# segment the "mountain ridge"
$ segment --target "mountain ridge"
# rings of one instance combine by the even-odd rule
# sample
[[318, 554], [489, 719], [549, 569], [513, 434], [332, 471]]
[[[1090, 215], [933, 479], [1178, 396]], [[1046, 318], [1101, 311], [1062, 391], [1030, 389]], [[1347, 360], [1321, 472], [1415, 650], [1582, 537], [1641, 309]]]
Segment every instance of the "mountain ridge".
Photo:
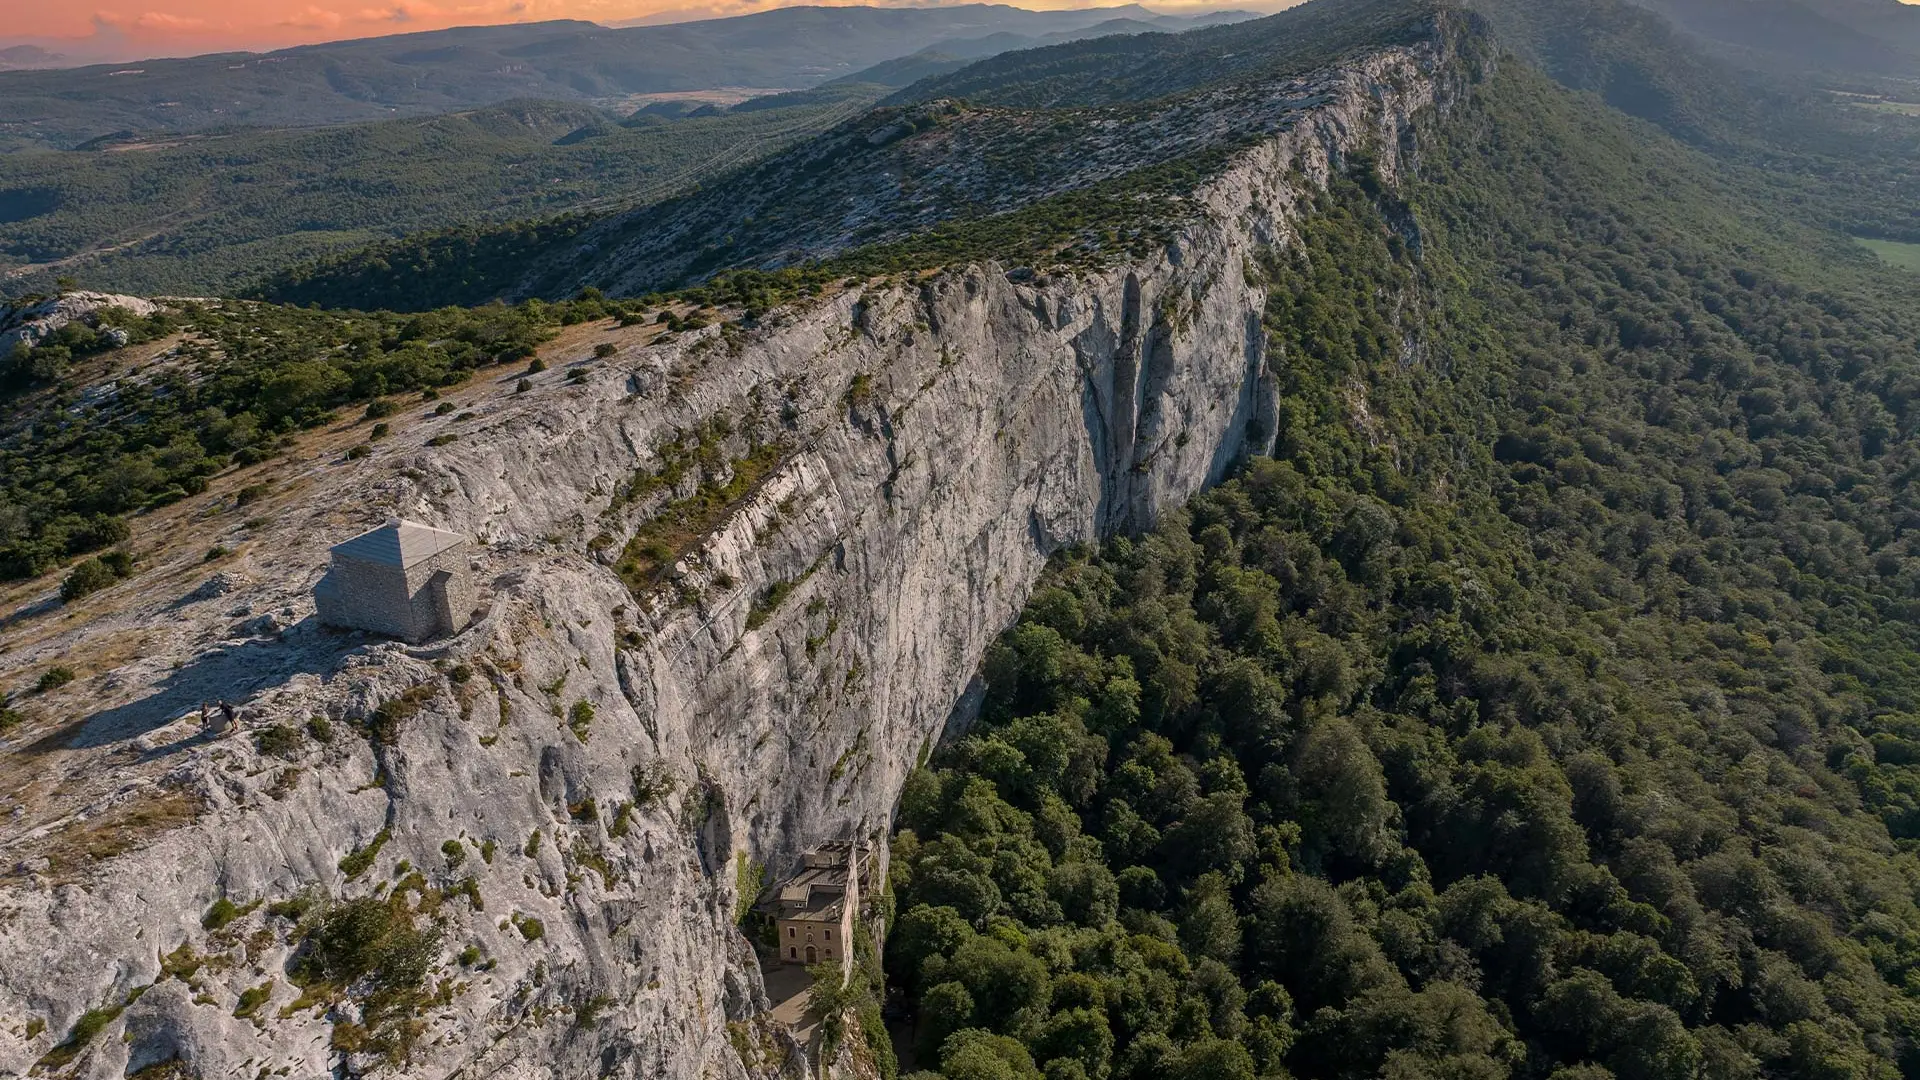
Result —
[[[1421, 38], [1432, 15], [1389, 0], [1370, 0], [1337, 17], [1315, 4], [1250, 23], [1191, 31], [1103, 38], [1031, 51], [1041, 62], [1066, 50], [1080, 66], [1073, 77], [1093, 80], [1102, 96], [1079, 109], [1034, 107], [1032, 102], [962, 104], [967, 87], [937, 77], [895, 94], [882, 108], [702, 189], [654, 207], [591, 222], [523, 255], [496, 276], [480, 274], [460, 299], [476, 304], [496, 297], [563, 296], [585, 286], [626, 294], [679, 287], [726, 269], [779, 269], [895, 240], [946, 222], [962, 229], [1040, 200], [1113, 181], [1157, 163], [1172, 166], [1186, 153], [1259, 137], [1266, 125], [1286, 122], [1289, 94], [1310, 103], [1316, 91], [1305, 84], [1284, 88], [1287, 75], [1315, 68], [1312, 57], [1332, 55], [1372, 35], [1388, 42]], [[340, 303], [333, 283], [376, 261], [391, 267], [352, 287], [370, 298], [392, 294], [376, 277], [396, 282], [413, 272], [384, 249], [285, 273], [262, 286], [261, 295], [298, 302]], [[989, 59], [961, 70], [975, 78], [991, 77], [997, 62]], [[1121, 87], [1106, 74], [1131, 70], [1134, 82]], [[1158, 63], [1164, 51], [1181, 55], [1182, 63]], [[927, 96], [951, 92], [951, 99], [929, 104]], [[1244, 75], [1231, 89], [1206, 89]], [[1265, 64], [1260, 73], [1239, 71], [1250, 64]], [[1259, 47], [1235, 54], [1241, 40]]]
[[[1920, 174], [1911, 151], [1920, 147], [1920, 123], [1838, 106], [1830, 95], [1803, 81], [1759, 79], [1647, 8], [1621, 0], [1475, 0], [1467, 6], [1488, 18], [1503, 44], [1569, 86], [1598, 93], [1610, 104], [1722, 157], [1751, 176], [1787, 190], [1837, 227], [1888, 239], [1920, 236]], [[607, 220], [565, 229], [565, 239], [529, 252], [538, 272], [481, 269], [461, 291], [438, 294], [474, 304], [498, 297], [566, 295], [581, 285], [645, 290], [688, 283], [678, 274], [697, 264], [699, 276], [730, 267], [778, 267], [847, 248], [844, 240], [816, 249], [803, 240], [779, 252], [754, 252], [745, 238], [770, 227], [762, 214], [744, 231], [722, 224], [739, 206], [766, 205], [782, 168], [808, 170], [793, 155], [841, 153], [829, 144], [874, 161], [877, 171], [843, 198], [889, 197], [913, 167], [904, 157], [916, 143], [939, 141], [939, 131], [917, 132], [879, 154], [860, 144], [856, 127], [879, 129], [892, 122], [875, 115], [852, 125], [682, 200]], [[903, 108], [938, 97], [1012, 108], [1111, 107], [1152, 96], [1176, 72], [1190, 68], [1226, 77], [1233, 69], [1234, 37], [1260, 34], [1263, 26], [1300, 25], [1315, 43], [1314, 19], [1332, 28], [1344, 17], [1309, 8], [1303, 22], [1276, 16], [1230, 29], [1193, 31], [1174, 42], [1152, 35], [1122, 36], [1013, 52], [969, 64], [956, 60], [881, 69], [882, 80], [926, 75], [882, 103], [881, 109]], [[403, 241], [328, 263], [295, 268], [263, 284], [260, 294], [307, 302], [379, 306], [404, 295], [392, 268], [444, 265], [449, 252], [432, 255]], [[642, 259], [651, 229], [677, 230], [655, 257], [682, 270], [621, 275], [607, 270], [609, 259]], [[921, 189], [921, 222], [974, 219], [979, 211]], [[1843, 189], [1824, 182], [1845, 161], [1874, 163], [1873, 182]], [[983, 184], [1003, 199], [1022, 190], [1025, 179], [1005, 178]], [[684, 219], [669, 227], [660, 215], [704, 215], [712, 219], [687, 231]], [[818, 205], [810, 209], [805, 228], [823, 228]], [[1070, 156], [1060, 147], [1041, 146], [1037, 157]], [[1356, 20], [1378, 5], [1358, 4]], [[601, 251], [611, 242], [626, 254]], [[1074, 119], [1056, 121], [1070, 133]]]
[[0, 72], [0, 92], [9, 98], [12, 114], [0, 120], [0, 137], [22, 145], [72, 146], [111, 131], [192, 132], [227, 126], [299, 126], [440, 112], [513, 98], [540, 97], [576, 101], [727, 86], [781, 90], [813, 85], [919, 49], [957, 33], [1003, 30], [1040, 34], [1072, 29], [1112, 18], [1104, 8], [1038, 12], [993, 3], [927, 8], [796, 7], [697, 22], [615, 29], [574, 21], [458, 28], [295, 47], [262, 54], [232, 53], [65, 70]]

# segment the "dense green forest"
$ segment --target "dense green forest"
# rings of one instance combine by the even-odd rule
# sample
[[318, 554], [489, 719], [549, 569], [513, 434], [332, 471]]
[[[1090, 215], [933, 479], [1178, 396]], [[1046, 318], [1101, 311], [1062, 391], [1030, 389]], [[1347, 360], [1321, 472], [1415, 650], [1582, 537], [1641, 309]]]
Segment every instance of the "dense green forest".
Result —
[[1708, 161], [1512, 64], [1425, 134], [1419, 178], [1389, 191], [1362, 161], [1303, 220], [1300, 243], [1269, 259], [1267, 325], [1284, 385], [1276, 451], [1144, 536], [1062, 558], [988, 661], [981, 719], [910, 781], [899, 813], [887, 971], [915, 1006], [917, 1066], [957, 1080], [1312, 1077], [1813, 1078], [1912, 1076], [1920, 1030], [1920, 715], [1920, 561], [1913, 552], [1920, 320], [1912, 284], [1738, 190]]
[[[71, 274], [89, 286], [143, 294], [230, 295], [286, 267], [418, 232], [441, 238], [473, 233], [480, 224], [538, 218], [539, 225], [499, 225], [488, 232], [499, 245], [524, 248], [531, 236], [575, 228], [579, 212], [606, 211], [657, 200], [831, 127], [871, 105], [884, 88], [847, 85], [775, 97], [759, 106], [672, 121], [644, 113], [625, 119], [589, 107], [537, 101], [511, 103], [466, 113], [310, 129], [226, 132], [112, 144], [93, 149], [0, 154], [0, 271], [10, 277], [3, 290], [16, 293], [46, 288], [57, 274]], [[404, 306], [414, 310], [436, 306], [408, 298]]]

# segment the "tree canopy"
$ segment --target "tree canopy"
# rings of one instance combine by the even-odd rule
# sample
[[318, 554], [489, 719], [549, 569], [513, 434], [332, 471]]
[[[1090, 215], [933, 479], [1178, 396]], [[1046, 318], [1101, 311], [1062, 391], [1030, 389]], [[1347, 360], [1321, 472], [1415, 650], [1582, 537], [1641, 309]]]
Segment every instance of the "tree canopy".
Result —
[[1391, 190], [1361, 161], [1301, 218], [1301, 237], [1265, 263], [1272, 363], [1283, 385], [1275, 450], [1145, 535], [1063, 556], [988, 660], [981, 719], [910, 780], [899, 811], [889, 972], [916, 1004], [919, 1064], [950, 1077], [1145, 1078], [1310, 1077], [1891, 1077], [1912, 1072], [1920, 1026], [1915, 723], [1914, 380], [1920, 313], [1911, 290], [1715, 174], [1702, 160], [1515, 66], [1424, 130], [1419, 175]]

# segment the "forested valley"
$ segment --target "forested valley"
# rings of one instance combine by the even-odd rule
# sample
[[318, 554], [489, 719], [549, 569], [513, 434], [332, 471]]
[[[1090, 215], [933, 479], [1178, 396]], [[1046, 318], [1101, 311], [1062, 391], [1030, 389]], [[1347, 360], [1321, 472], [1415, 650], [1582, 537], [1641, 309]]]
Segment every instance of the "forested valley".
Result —
[[[625, 117], [586, 105], [522, 100], [449, 115], [286, 130], [233, 129], [173, 136], [105, 136], [89, 149], [0, 152], [0, 295], [45, 290], [65, 275], [97, 288], [145, 294], [234, 295], [291, 266], [417, 233], [443, 240], [483, 229], [508, 245], [526, 248], [537, 235], [577, 229], [582, 217], [661, 198], [822, 131], [860, 112], [886, 91], [855, 84], [763, 97], [742, 107], [672, 119], [644, 111]], [[408, 291], [405, 305], [413, 311], [438, 305]]]
[[1307, 218], [1301, 243], [1270, 261], [1267, 325], [1284, 386], [1276, 450], [1147, 535], [1064, 556], [988, 661], [981, 719], [910, 781], [899, 815], [886, 972], [913, 1002], [915, 1066], [953, 1078], [1556, 1077], [1561, 1079], [1909, 1076], [1916, 1065], [1920, 793], [1913, 470], [1916, 314], [1910, 283], [1751, 199], [1695, 155], [1513, 64], [1426, 135], [1419, 177], [1396, 192], [1358, 161]]

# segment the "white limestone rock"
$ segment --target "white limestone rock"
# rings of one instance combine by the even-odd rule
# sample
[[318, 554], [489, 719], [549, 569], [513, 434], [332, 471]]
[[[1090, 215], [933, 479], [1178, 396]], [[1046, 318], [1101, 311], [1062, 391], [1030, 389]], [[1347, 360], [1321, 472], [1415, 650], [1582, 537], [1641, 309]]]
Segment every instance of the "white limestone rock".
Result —
[[[16, 306], [0, 307], [0, 358], [8, 355], [21, 343], [31, 348], [75, 319], [94, 326], [102, 310], [117, 308], [142, 317], [150, 316], [160, 310], [160, 305], [142, 297], [87, 291], [74, 291]], [[113, 339], [115, 346], [124, 345], [128, 339], [124, 331], [115, 330]]]

